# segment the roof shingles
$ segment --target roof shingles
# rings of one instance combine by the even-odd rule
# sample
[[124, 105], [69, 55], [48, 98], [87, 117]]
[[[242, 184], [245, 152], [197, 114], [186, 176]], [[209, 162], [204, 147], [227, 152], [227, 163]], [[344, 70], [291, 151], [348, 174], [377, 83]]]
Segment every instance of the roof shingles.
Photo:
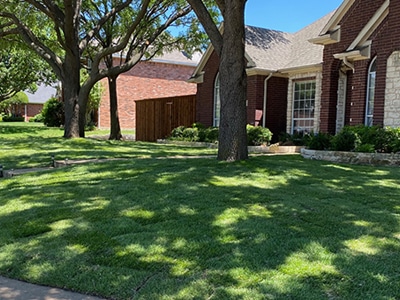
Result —
[[293, 34], [267, 29], [249, 26], [246, 26], [246, 52], [252, 61], [249, 67], [274, 71], [285, 69], [314, 65], [322, 63], [323, 47], [319, 45], [312, 44], [308, 40], [318, 35], [323, 28], [332, 16], [333, 12]]

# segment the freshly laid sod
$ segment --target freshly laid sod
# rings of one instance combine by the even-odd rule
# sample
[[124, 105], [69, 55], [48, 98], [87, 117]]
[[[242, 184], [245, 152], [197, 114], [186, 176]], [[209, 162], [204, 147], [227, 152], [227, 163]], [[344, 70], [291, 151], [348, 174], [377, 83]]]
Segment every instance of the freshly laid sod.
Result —
[[[0, 275], [113, 299], [393, 299], [400, 299], [400, 169], [396, 168], [339, 165], [323, 162], [304, 160], [299, 156], [258, 156], [239, 163], [225, 163], [210, 159], [154, 159], [161, 149], [156, 145], [129, 143], [124, 153], [130, 160], [74, 166], [10, 178], [0, 179]], [[133, 157], [144, 149], [149, 155], [138, 160]], [[119, 149], [125, 145], [116, 143], [106, 147]], [[76, 142], [64, 141], [67, 147]]]
[[[216, 150], [212, 149], [196, 148], [148, 143], [143, 143], [128, 141], [115, 141], [101, 140], [89, 138], [83, 139], [63, 139], [63, 130], [58, 128], [47, 128], [43, 124], [31, 123], [6, 123], [0, 122], [0, 164], [6, 169], [10, 169], [34, 167], [45, 167], [50, 165], [52, 155], [58, 160], [72, 160], [112, 158], [127, 158], [184, 155], [199, 155], [216, 154]], [[108, 131], [94, 131], [85, 133], [89, 137], [95, 135], [107, 135]]]

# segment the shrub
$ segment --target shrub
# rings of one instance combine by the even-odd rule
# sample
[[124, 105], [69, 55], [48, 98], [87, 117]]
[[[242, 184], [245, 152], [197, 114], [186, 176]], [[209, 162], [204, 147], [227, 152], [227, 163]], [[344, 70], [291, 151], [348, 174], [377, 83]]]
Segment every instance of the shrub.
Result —
[[339, 133], [333, 137], [332, 142], [332, 149], [338, 151], [355, 151], [355, 149], [362, 143], [358, 134], [352, 130], [350, 126], [345, 126]]
[[285, 146], [303, 146], [308, 144], [310, 137], [310, 135], [308, 134], [297, 133], [291, 134], [284, 132], [279, 135], [279, 144]]
[[38, 114], [33, 117], [29, 119], [29, 122], [35, 122], [42, 123], [44, 122], [44, 118], [42, 114], [40, 113]]
[[395, 153], [396, 153], [400, 151], [400, 128], [394, 128], [388, 127], [384, 129], [384, 134], [382, 138], [381, 139], [383, 140], [382, 151], [380, 152]]
[[248, 145], [252, 145], [256, 146], [260, 145], [267, 144], [271, 141], [272, 137], [272, 132], [267, 128], [259, 126], [247, 125], [247, 128]]
[[326, 133], [318, 133], [314, 135], [310, 135], [308, 140], [306, 144], [309, 149], [318, 150], [326, 150], [330, 149], [331, 145], [332, 136], [330, 134]]
[[173, 129], [169, 138], [173, 140], [176, 140], [192, 142], [204, 142], [215, 143], [218, 139], [219, 129], [216, 127], [210, 127], [206, 128], [205, 126], [200, 123], [195, 123], [190, 127], [180, 126]]
[[172, 130], [170, 138], [173, 139], [178, 139], [178, 140], [182, 138], [183, 136], [183, 131], [185, 128], [185, 126], [181, 126], [177, 127]]
[[[219, 132], [219, 128], [217, 127], [208, 127], [210, 128], [206, 128], [203, 130], [201, 132], [204, 133], [204, 139], [201, 141], [212, 143], [214, 143], [218, 141]], [[199, 133], [200, 135], [200, 131]]]
[[24, 117], [16, 116], [3, 116], [2, 121], [5, 122], [23, 122], [25, 121]]
[[49, 127], [59, 127], [64, 124], [64, 106], [62, 102], [56, 98], [52, 97], [44, 104], [42, 112], [43, 120], [44, 124]]
[[374, 153], [375, 151], [375, 145], [373, 144], [361, 144], [356, 147], [355, 152], [361, 152], [370, 153]]
[[199, 136], [198, 132], [199, 132], [198, 128], [194, 128], [188, 127], [182, 131], [182, 137], [184, 141], [195, 142], [199, 141]]

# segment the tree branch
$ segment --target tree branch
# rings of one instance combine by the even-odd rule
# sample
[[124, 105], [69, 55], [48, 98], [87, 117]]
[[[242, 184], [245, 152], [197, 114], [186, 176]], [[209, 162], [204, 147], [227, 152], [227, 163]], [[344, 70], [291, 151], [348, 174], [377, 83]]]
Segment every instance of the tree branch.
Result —
[[[62, 79], [62, 62], [60, 58], [49, 48], [42, 43], [33, 33], [29, 28], [25, 25], [13, 14], [4, 12], [0, 12], [0, 16], [11, 20], [16, 27], [16, 28], [11, 30], [7, 32], [7, 35], [14, 33], [15, 34], [19, 34], [29, 47], [34, 51], [47, 62], [51, 66], [58, 77]], [[0, 36], [2, 36], [1, 32]]]
[[[199, 19], [200, 22], [203, 26], [207, 34], [208, 35], [215, 50], [219, 56], [222, 52], [223, 43], [223, 39], [222, 35], [207, 9], [202, 0], [187, 0], [193, 9]], [[221, 2], [222, 5], [223, 0], [218, 0], [217, 3]], [[220, 7], [220, 8], [224, 9], [224, 6]]]

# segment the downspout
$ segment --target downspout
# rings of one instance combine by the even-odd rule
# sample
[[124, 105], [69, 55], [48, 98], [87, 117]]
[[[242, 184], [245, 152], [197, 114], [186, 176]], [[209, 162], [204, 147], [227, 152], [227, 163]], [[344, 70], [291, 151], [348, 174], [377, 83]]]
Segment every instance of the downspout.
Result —
[[272, 72], [265, 78], [264, 83], [264, 90], [263, 107], [263, 118], [262, 127], [266, 128], [265, 127], [266, 123], [266, 109], [267, 103], [268, 87], [267, 89], [268, 84], [268, 80], [272, 77], [273, 73]]
[[343, 60], [344, 64], [350, 68], [352, 69], [353, 73], [355, 73], [355, 68], [353, 64], [349, 62], [346, 56], [343, 58]]

